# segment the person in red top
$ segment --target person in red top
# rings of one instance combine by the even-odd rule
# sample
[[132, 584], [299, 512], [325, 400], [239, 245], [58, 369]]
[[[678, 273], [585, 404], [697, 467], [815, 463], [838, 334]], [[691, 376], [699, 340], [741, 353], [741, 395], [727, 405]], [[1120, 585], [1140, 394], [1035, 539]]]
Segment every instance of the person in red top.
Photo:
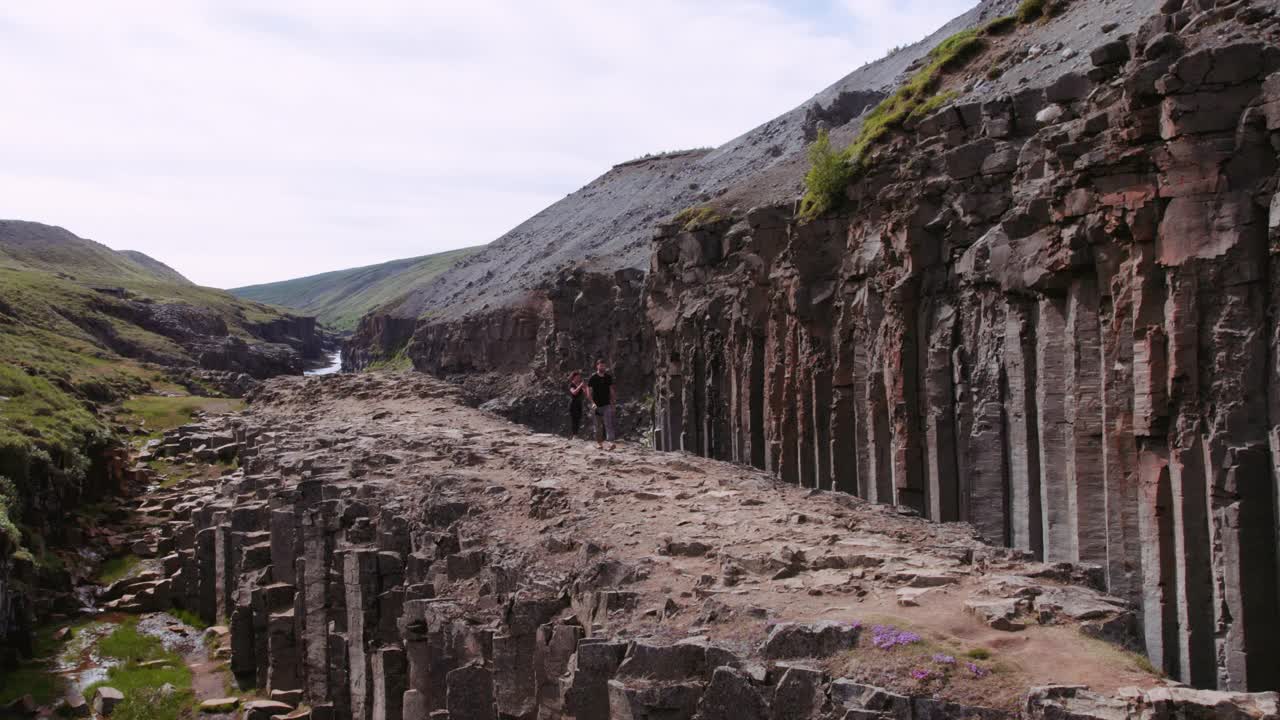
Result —
[[613, 377], [608, 371], [606, 361], [600, 357], [596, 362], [596, 372], [587, 380], [588, 394], [595, 409], [595, 420], [597, 444], [601, 449], [606, 438], [610, 443], [610, 450], [616, 449], [614, 421], [614, 410], [616, 403], [616, 390]]

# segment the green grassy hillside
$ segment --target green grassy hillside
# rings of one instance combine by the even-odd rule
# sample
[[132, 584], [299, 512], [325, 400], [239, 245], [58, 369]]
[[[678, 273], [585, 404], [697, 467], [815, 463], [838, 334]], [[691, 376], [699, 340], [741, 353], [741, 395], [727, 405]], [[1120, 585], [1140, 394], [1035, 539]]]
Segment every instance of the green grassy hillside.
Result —
[[[145, 256], [119, 253], [55, 227], [0, 220], [0, 534], [8, 535], [9, 546], [22, 546], [13, 536], [15, 527], [65, 500], [73, 501], [68, 494], [81, 485], [95, 452], [113, 442], [111, 430], [100, 409], [133, 395], [163, 389], [169, 392], [182, 390], [165, 380], [169, 366], [195, 366], [200, 340], [221, 341], [223, 333], [253, 343], [262, 326], [289, 316], [279, 309], [235, 297], [223, 291], [195, 286], [166, 266]], [[218, 328], [213, 335], [191, 335], [190, 317]]]
[[321, 322], [333, 329], [346, 332], [353, 330], [361, 317], [371, 310], [395, 300], [413, 288], [422, 285], [451, 267], [459, 260], [477, 251], [479, 246], [414, 258], [393, 261], [377, 265], [332, 272], [285, 281], [233, 289], [228, 291], [239, 297], [293, 309], [318, 317]]
[[42, 271], [81, 281], [119, 284], [136, 282], [149, 283], [161, 282], [191, 284], [187, 280], [170, 268], [141, 253], [120, 253], [91, 240], [80, 238], [62, 228], [33, 222], [6, 220], [0, 220], [0, 267]]
[[118, 252], [148, 270], [160, 280], [174, 283], [192, 285], [191, 281], [169, 266], [139, 251], [123, 250]]

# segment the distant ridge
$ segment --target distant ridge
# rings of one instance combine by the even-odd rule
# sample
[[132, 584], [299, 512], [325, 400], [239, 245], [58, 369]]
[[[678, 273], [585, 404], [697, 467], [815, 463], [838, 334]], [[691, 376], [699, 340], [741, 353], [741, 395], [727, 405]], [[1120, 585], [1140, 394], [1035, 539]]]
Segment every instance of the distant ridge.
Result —
[[227, 291], [238, 297], [279, 306], [314, 315], [326, 326], [339, 331], [352, 331], [361, 317], [374, 308], [391, 303], [452, 267], [460, 260], [478, 251], [482, 247], [472, 247], [435, 254], [392, 261], [379, 264], [331, 272], [271, 283], [235, 288]]
[[119, 284], [128, 282], [193, 284], [173, 268], [138, 251], [117, 251], [92, 240], [79, 237], [64, 228], [37, 222], [17, 220], [0, 220], [0, 266], [69, 275], [88, 280], [96, 280]]
[[168, 265], [139, 251], [129, 250], [120, 250], [119, 253], [129, 258], [160, 278], [171, 282], [187, 284], [194, 284], [190, 280]]

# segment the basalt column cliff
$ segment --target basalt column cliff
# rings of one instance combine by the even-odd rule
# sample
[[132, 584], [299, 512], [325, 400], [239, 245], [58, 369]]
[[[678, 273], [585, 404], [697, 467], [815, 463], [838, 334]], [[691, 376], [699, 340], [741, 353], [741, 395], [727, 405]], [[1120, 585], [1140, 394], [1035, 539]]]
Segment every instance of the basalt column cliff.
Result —
[[883, 143], [849, 190], [841, 212], [800, 224], [789, 205], [766, 206], [692, 230], [670, 224], [658, 236], [647, 282], [647, 313], [655, 334], [657, 444], [766, 468], [793, 482], [908, 506], [937, 521], [970, 521], [984, 537], [1045, 559], [1101, 565], [1110, 591], [1140, 604], [1146, 649], [1156, 666], [1196, 686], [1256, 690], [1280, 688], [1280, 616], [1277, 559], [1277, 463], [1280, 459], [1280, 272], [1275, 253], [1280, 243], [1280, 52], [1274, 6], [1170, 0], [1140, 31], [1120, 37], [1099, 35], [1088, 73], [1068, 73], [1049, 85], [986, 98], [973, 91]]

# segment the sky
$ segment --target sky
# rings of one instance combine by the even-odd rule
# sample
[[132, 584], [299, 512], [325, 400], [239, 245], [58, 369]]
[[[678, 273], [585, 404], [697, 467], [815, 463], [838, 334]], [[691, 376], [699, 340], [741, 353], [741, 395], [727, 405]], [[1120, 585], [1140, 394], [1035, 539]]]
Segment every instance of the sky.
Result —
[[896, 46], [917, 41], [973, 5], [975, 0], [483, 0], [271, 0], [67, 0], [3, 3], [0, 12], [0, 217], [48, 222], [117, 249], [141, 250], [206, 286], [237, 287], [486, 243], [621, 162], [646, 153], [720, 144], [794, 107], [849, 72]]

